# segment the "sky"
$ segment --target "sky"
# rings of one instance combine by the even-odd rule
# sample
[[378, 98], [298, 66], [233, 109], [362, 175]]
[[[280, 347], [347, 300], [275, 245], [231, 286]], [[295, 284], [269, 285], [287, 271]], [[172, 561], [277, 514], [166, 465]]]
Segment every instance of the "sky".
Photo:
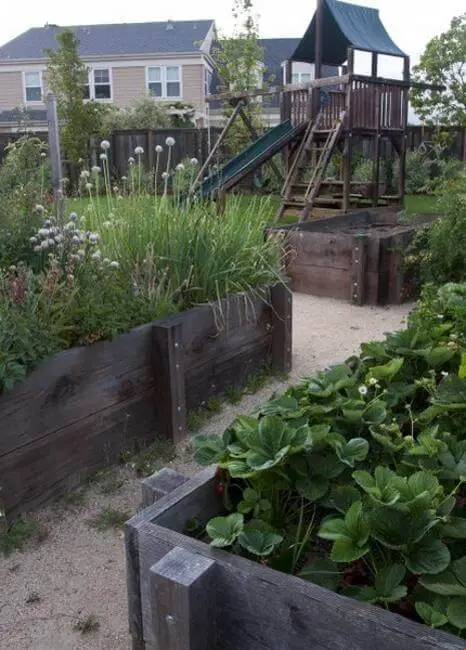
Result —
[[[0, 24], [0, 44], [5, 43], [29, 28], [42, 26], [46, 23], [64, 25], [129, 22], [149, 22], [153, 21], [199, 19], [215, 19], [218, 28], [227, 33], [234, 27], [231, 12], [232, 0], [198, 0], [197, 4], [189, 0], [177, 0], [173, 2], [129, 2], [125, 0], [82, 0], [67, 2], [60, 0], [26, 0], [26, 2], [9, 2], [7, 11], [3, 12]], [[465, 11], [465, 0], [436, 0], [428, 3], [424, 0], [360, 0], [360, 4], [378, 8], [387, 30], [399, 47], [411, 56], [414, 64], [432, 37], [448, 28], [451, 18]], [[259, 17], [259, 28], [261, 37], [297, 37], [302, 36], [315, 10], [316, 1], [288, 0], [281, 2], [266, 0], [253, 0], [254, 8]]]

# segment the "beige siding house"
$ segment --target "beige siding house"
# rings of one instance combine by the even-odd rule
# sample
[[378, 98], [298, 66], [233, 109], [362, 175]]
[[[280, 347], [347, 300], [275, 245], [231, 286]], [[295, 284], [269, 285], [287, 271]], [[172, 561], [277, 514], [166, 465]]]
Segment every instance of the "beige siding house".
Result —
[[[220, 82], [216, 73], [213, 56], [215, 33], [214, 20], [176, 21], [72, 27], [80, 43], [80, 54], [89, 71], [88, 80], [84, 90], [86, 98], [127, 108], [136, 100], [146, 96], [152, 97], [154, 101], [168, 104], [182, 102], [195, 107], [195, 123], [202, 125], [220, 125], [224, 119], [220, 104], [207, 104], [206, 96], [217, 92]], [[17, 131], [25, 108], [36, 130], [46, 130], [45, 100], [47, 92], [46, 67], [46, 50], [58, 48], [57, 37], [61, 28], [55, 25], [47, 25], [40, 28], [33, 28], [0, 47], [0, 131]], [[291, 57], [301, 39], [297, 38], [261, 39], [260, 44], [264, 52], [258, 83], [282, 84], [283, 80], [283, 63]], [[263, 119], [272, 127], [280, 121], [278, 94], [263, 103]], [[303, 83], [314, 77], [312, 64], [293, 62], [292, 82]], [[324, 66], [324, 76], [338, 73], [334, 69]]]
[[[211, 91], [206, 82], [211, 78], [214, 65], [210, 52], [215, 32], [214, 20], [170, 21], [162, 23], [121, 24], [72, 27], [80, 42], [80, 54], [89, 71], [89, 80], [84, 90], [86, 98], [127, 108], [136, 100], [146, 96], [167, 104], [181, 102], [195, 106], [195, 121], [204, 123], [206, 114], [205, 96]], [[16, 131], [20, 125], [18, 115], [26, 109], [37, 130], [45, 129], [45, 100], [47, 92], [46, 71], [46, 50], [57, 48], [56, 37], [60, 30], [58, 26], [47, 25], [29, 30], [0, 48], [0, 131]]]

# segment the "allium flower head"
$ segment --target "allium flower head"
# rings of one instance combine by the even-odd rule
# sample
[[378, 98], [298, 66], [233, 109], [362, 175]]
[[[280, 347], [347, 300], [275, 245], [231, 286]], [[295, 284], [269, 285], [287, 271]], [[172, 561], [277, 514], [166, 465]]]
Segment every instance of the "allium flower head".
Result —
[[109, 258], [104, 258], [103, 260], [103, 264], [105, 265], [109, 265], [111, 261]]
[[162, 174], [162, 179], [164, 179], [164, 180], [168, 178], [169, 175], [168, 172], [164, 171]]
[[144, 154], [144, 150], [142, 146], [137, 146], [134, 151], [135, 155], [137, 155], [139, 156]]
[[127, 181], [127, 177], [126, 176], [122, 176], [121, 178], [122, 182], [126, 182]]
[[78, 220], [78, 216], [75, 212], [71, 212], [69, 216], [70, 221], [75, 222]]
[[128, 160], [128, 162], [130, 165], [134, 165], [135, 161], [136, 160], [132, 157], [131, 156]]
[[36, 253], [41, 251], [42, 249], [41, 245], [36, 245], [33, 250], [35, 251], [33, 252], [37, 252]]
[[170, 136], [166, 138], [165, 143], [168, 147], [170, 147], [174, 146], [175, 142], [175, 139], [172, 137]]
[[40, 158], [45, 158], [47, 157], [47, 153], [45, 152], [41, 152], [40, 156], [42, 157]]
[[100, 145], [102, 150], [105, 151], [107, 151], [110, 147], [111, 146], [109, 141], [107, 140], [103, 140]]
[[91, 259], [95, 261], [99, 261], [101, 258], [101, 252], [102, 251], [98, 250], [91, 255]]
[[99, 239], [99, 235], [96, 233], [91, 233], [89, 236], [89, 242], [94, 245], [98, 243]]
[[157, 145], [155, 148], [156, 153], [159, 154], [163, 152], [163, 147], [161, 145]]
[[47, 228], [46, 228], [39, 229], [38, 234], [38, 235], [43, 238], [48, 237], [49, 233], [49, 231]]
[[101, 171], [101, 167], [96, 165], [94, 166], [93, 166], [91, 171], [92, 171], [93, 174], [99, 174]]
[[85, 185], [86, 190], [91, 191], [93, 187], [92, 183], [86, 183], [86, 187]]
[[49, 239], [48, 240], [49, 246], [54, 246], [56, 242], [55, 241], [55, 240], [51, 238]]
[[117, 261], [111, 261], [109, 267], [110, 265], [110, 268], [118, 269], [119, 267], [119, 262]]
[[84, 179], [85, 179], [89, 178], [90, 174], [91, 173], [87, 170], [82, 170], [80, 174], [80, 177]]
[[73, 243], [77, 245], [81, 244], [80, 243], [80, 239], [78, 235], [73, 235], [72, 240]]
[[79, 258], [83, 259], [85, 256], [85, 251], [83, 249], [79, 249], [77, 252], [77, 254], [79, 257]]
[[57, 234], [55, 237], [55, 241], [58, 245], [59, 244], [63, 242], [63, 236], [61, 234]]
[[41, 204], [37, 204], [35, 207], [35, 211], [40, 214], [43, 214], [44, 210], [44, 208]]
[[29, 238], [29, 240], [31, 244], [37, 244], [37, 237], [33, 236]]
[[193, 157], [190, 161], [191, 165], [196, 166], [200, 163], [199, 162], [197, 158]]
[[186, 168], [185, 167], [183, 163], [179, 163], [176, 167], [176, 170], [178, 171], [182, 171]]
[[45, 250], [46, 249], [49, 247], [49, 241], [48, 239], [44, 239], [41, 243], [40, 245], [41, 249]]
[[101, 161], [106, 161], [108, 158], [106, 153], [101, 153], [99, 157]]

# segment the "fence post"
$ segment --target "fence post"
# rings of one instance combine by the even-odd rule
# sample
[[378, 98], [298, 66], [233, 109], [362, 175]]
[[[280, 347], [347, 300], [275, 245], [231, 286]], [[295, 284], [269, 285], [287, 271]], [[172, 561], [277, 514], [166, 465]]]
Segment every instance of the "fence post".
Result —
[[61, 215], [61, 209], [63, 201], [63, 192], [61, 187], [62, 171], [62, 165], [60, 147], [60, 140], [58, 124], [56, 98], [54, 94], [49, 92], [46, 99], [47, 112], [48, 132], [49, 153], [50, 157], [52, 174], [52, 183], [54, 196], [57, 206], [57, 210]]
[[162, 650], [205, 650], [215, 647], [215, 617], [212, 611], [215, 607], [216, 579], [215, 561], [211, 559], [190, 552], [180, 547], [175, 547], [150, 568], [150, 584], [153, 630], [157, 645]]
[[360, 234], [353, 238], [352, 274], [351, 277], [351, 299], [353, 303], [362, 306], [365, 300], [365, 277], [367, 250], [367, 236]]
[[155, 381], [156, 399], [156, 407], [159, 418], [162, 435], [176, 443], [185, 437], [187, 425], [187, 415], [185, 393], [184, 358], [184, 350], [182, 344], [182, 327], [180, 323], [169, 325], [154, 325], [152, 329], [153, 361], [153, 368]]
[[285, 373], [289, 373], [292, 366], [292, 301], [291, 282], [288, 278], [285, 282], [277, 284], [271, 287], [272, 327], [272, 366], [277, 371]]

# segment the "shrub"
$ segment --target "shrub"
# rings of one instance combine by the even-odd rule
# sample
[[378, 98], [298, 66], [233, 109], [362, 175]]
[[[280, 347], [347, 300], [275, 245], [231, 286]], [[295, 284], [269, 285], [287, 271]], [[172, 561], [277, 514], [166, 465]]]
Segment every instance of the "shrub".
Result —
[[449, 282], [459, 282], [466, 279], [466, 171], [463, 172], [453, 180], [444, 181], [440, 189], [439, 208], [442, 216], [425, 229], [419, 236], [424, 238], [426, 248], [420, 252], [422, 280], [439, 284]]
[[[216, 490], [223, 495], [227, 514], [208, 521], [206, 532], [214, 546], [231, 548], [234, 552], [367, 603], [377, 604], [412, 618], [460, 635], [464, 625], [466, 527], [464, 515], [466, 469], [466, 342], [464, 338], [465, 286], [434, 293], [418, 314], [412, 317], [406, 330], [387, 335], [385, 341], [362, 344], [360, 355], [289, 388], [283, 395], [271, 399], [251, 417], [239, 416], [222, 436], [199, 436], [196, 441], [196, 460], [202, 464], [218, 463]], [[432, 308], [446, 307], [432, 318]]]
[[40, 221], [40, 215], [35, 206], [47, 203], [50, 190], [50, 170], [46, 152], [48, 147], [37, 138], [27, 135], [7, 146], [5, 159], [0, 169], [0, 268], [15, 263], [21, 259], [26, 260], [30, 251], [28, 241], [34, 228]]

